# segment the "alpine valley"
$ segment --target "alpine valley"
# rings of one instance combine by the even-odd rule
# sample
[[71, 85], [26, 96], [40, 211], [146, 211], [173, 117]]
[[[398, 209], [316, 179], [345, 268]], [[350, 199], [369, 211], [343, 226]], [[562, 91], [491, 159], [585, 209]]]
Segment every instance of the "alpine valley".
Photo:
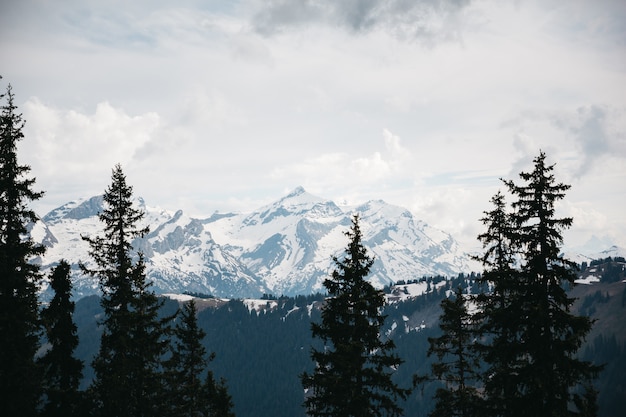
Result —
[[[151, 231], [143, 238], [132, 243], [145, 257], [147, 274], [157, 293], [201, 293], [230, 298], [254, 298], [264, 294], [290, 295], [309, 294], [323, 290], [323, 284], [333, 267], [333, 256], [340, 256], [348, 240], [344, 234], [349, 229], [351, 216], [358, 213], [364, 237], [363, 242], [375, 259], [369, 279], [376, 288], [402, 280], [436, 275], [451, 276], [478, 269], [467, 254], [462, 252], [452, 236], [417, 219], [406, 209], [377, 200], [354, 206], [340, 206], [333, 202], [307, 193], [302, 186], [275, 202], [250, 213], [215, 213], [205, 218], [191, 218], [180, 210], [173, 212], [148, 206], [140, 197], [135, 202], [146, 214], [144, 221]], [[30, 228], [32, 238], [48, 247], [46, 253], [40, 260], [44, 273], [64, 258], [71, 264], [75, 295], [78, 298], [99, 292], [97, 279], [80, 273], [79, 261], [90, 267], [89, 247], [81, 236], [93, 236], [103, 233], [98, 214], [104, 208], [101, 195], [71, 202], [49, 212]], [[49, 291], [44, 281], [42, 290], [45, 296]]]

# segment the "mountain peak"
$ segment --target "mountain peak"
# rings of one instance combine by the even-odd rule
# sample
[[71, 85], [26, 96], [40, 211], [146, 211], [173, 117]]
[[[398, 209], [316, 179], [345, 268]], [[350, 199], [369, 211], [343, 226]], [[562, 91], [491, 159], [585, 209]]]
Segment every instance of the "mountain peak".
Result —
[[277, 201], [271, 205], [276, 206], [280, 206], [288, 208], [298, 206], [307, 206], [316, 204], [321, 203], [327, 201], [319, 197], [311, 194], [306, 191], [302, 186], [298, 186], [288, 194]]
[[[134, 243], [146, 256], [146, 273], [159, 292], [199, 291], [222, 297], [249, 297], [269, 292], [292, 295], [319, 291], [333, 266], [332, 259], [341, 252], [345, 244], [345, 231], [349, 226], [349, 218], [355, 211], [362, 213], [364, 241], [377, 261], [371, 272], [370, 282], [378, 288], [397, 280], [408, 280], [420, 275], [453, 275], [469, 270], [466, 257], [457, 251], [457, 246], [450, 236], [415, 220], [406, 209], [388, 204], [381, 200], [372, 200], [364, 204], [343, 209], [330, 200], [308, 193], [301, 185], [281, 198], [248, 214], [215, 214], [204, 220], [190, 218], [181, 211], [173, 212], [149, 208], [146, 220], [152, 231]], [[77, 266], [80, 260], [88, 261], [88, 248], [79, 235], [97, 235], [101, 230], [101, 225], [94, 216], [102, 209], [104, 202], [101, 196], [69, 203], [42, 219], [56, 240], [42, 260], [42, 270], [52, 267], [59, 258], [67, 259]], [[94, 293], [99, 287], [92, 277], [73, 277], [76, 294], [86, 295]], [[33, 232], [42, 242], [46, 235], [38, 229]], [[145, 205], [143, 199], [137, 198], [134, 204]]]
[[286, 198], [296, 197], [307, 193], [305, 189], [301, 186], [298, 186], [287, 195]]
[[62, 219], [68, 219], [79, 220], [98, 215], [102, 211], [104, 202], [102, 194], [98, 196], [95, 196], [88, 199], [82, 199], [65, 204], [51, 211], [43, 217], [43, 220], [48, 223], [53, 223]]

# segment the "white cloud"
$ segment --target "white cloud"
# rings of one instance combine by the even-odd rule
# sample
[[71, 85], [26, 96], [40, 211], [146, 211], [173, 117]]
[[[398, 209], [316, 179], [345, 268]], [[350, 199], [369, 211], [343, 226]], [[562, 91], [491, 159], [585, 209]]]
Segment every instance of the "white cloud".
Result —
[[346, 153], [336, 152], [322, 154], [296, 163], [292, 163], [273, 169], [272, 178], [281, 180], [288, 179], [312, 188], [321, 192], [326, 189], [340, 189], [347, 182], [350, 187], [365, 187], [374, 189], [379, 185], [396, 177], [410, 174], [406, 170], [411, 160], [410, 152], [401, 145], [399, 137], [394, 135], [386, 129], [383, 132], [383, 139], [386, 151], [377, 151], [365, 156], [359, 156], [363, 150], [355, 146], [354, 153]]
[[[146, 144], [159, 127], [159, 116], [153, 113], [131, 116], [107, 102], [99, 103], [91, 114], [81, 112], [74, 110], [59, 110], [46, 105], [36, 98], [32, 98], [23, 105], [24, 116], [27, 121], [25, 128], [25, 136], [29, 139], [20, 144], [20, 153], [38, 176], [38, 185], [52, 193], [65, 193], [65, 188], [78, 189], [85, 187], [93, 190], [95, 184], [100, 185], [115, 164], [129, 165], [135, 152]], [[84, 195], [76, 195], [70, 198], [84, 197]]]
[[388, 130], [384, 128], [383, 135], [386, 149], [397, 163], [401, 163], [401, 161], [407, 160], [411, 158], [411, 152], [407, 149], [401, 145], [399, 136], [395, 135]]

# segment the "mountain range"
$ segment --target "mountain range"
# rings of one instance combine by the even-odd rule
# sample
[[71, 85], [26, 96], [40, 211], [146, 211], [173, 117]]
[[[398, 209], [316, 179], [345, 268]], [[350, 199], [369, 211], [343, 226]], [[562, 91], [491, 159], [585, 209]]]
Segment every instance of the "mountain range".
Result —
[[[417, 219], [406, 209], [376, 200], [353, 206], [340, 206], [332, 201], [313, 195], [298, 187], [287, 195], [250, 213], [215, 213], [205, 218], [190, 217], [181, 210], [171, 211], [149, 206], [142, 198], [137, 198], [134, 203], [145, 212], [144, 222], [151, 228], [146, 236], [133, 242], [134, 247], [144, 253], [147, 275], [157, 293], [196, 292], [231, 298], [255, 298], [262, 294], [295, 295], [323, 291], [323, 282], [334, 268], [333, 257], [341, 256], [348, 242], [345, 232], [350, 228], [352, 215], [358, 214], [364, 244], [375, 259], [369, 279], [377, 288], [398, 281], [436, 275], [450, 276], [477, 269], [452, 236]], [[45, 255], [39, 259], [44, 273], [63, 259], [71, 263], [75, 297], [98, 293], [98, 279], [82, 274], [78, 266], [79, 262], [90, 265], [89, 247], [82, 237], [102, 234], [102, 225], [97, 216], [103, 209], [102, 195], [67, 203], [51, 211], [30, 227], [31, 238], [47, 247]], [[45, 295], [49, 290], [45, 281], [42, 290]]]

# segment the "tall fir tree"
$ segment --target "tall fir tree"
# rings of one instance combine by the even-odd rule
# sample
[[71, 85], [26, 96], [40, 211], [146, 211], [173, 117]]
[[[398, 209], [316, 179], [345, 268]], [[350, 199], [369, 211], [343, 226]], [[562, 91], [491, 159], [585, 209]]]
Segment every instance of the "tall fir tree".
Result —
[[[180, 315], [180, 319], [173, 331], [175, 340], [172, 344], [172, 355], [165, 365], [168, 371], [167, 384], [169, 390], [167, 403], [168, 415], [172, 417], [227, 417], [233, 415], [231, 411], [232, 404], [225, 388], [216, 382], [211, 371], [207, 369], [208, 363], [213, 359], [214, 355], [207, 356], [206, 350], [202, 343], [206, 333], [198, 327], [196, 315], [197, 311], [194, 299], [185, 303]], [[227, 397], [225, 402], [223, 395]]]
[[17, 144], [23, 137], [24, 122], [14, 102], [14, 95], [9, 84], [6, 94], [0, 95], [0, 100], [6, 100], [0, 109], [0, 374], [0, 416], [32, 416], [36, 415], [41, 393], [40, 372], [35, 360], [35, 355], [40, 345], [41, 326], [39, 318], [39, 303], [37, 295], [37, 285], [41, 278], [38, 265], [30, 261], [44, 253], [44, 247], [35, 243], [27, 233], [27, 226], [37, 220], [35, 213], [27, 207], [29, 203], [40, 198], [44, 193], [33, 191], [34, 179], [26, 177], [30, 170], [29, 166], [19, 164], [17, 158]]
[[203, 385], [203, 392], [205, 397], [209, 398], [209, 404], [208, 408], [202, 411], [200, 415], [203, 417], [236, 417], [233, 408], [234, 406], [231, 395], [229, 394], [226, 382], [222, 377], [216, 381], [211, 371], [209, 372]]
[[525, 353], [519, 330], [523, 298], [523, 290], [517, 266], [519, 260], [518, 251], [515, 247], [514, 237], [516, 230], [512, 217], [508, 211], [504, 195], [500, 191], [491, 198], [493, 209], [485, 212], [481, 221], [488, 229], [477, 237], [483, 244], [484, 253], [475, 259], [482, 262], [484, 269], [478, 281], [489, 290], [476, 296], [479, 306], [480, 327], [479, 331], [484, 337], [478, 346], [485, 364], [485, 374], [489, 376], [483, 379], [485, 401], [484, 405], [488, 415], [512, 415], [523, 406], [516, 394], [522, 375], [513, 371], [522, 365]]
[[93, 362], [95, 378], [90, 389], [96, 413], [103, 416], [130, 417], [157, 416], [164, 411], [160, 402], [164, 397], [162, 359], [167, 347], [167, 318], [161, 319], [158, 314], [161, 304], [146, 279], [143, 254], [133, 251], [133, 241], [144, 236], [149, 228], [139, 228], [139, 222], [144, 218], [144, 212], [133, 206], [131, 186], [127, 185], [124, 174], [119, 163], [113, 170], [111, 184], [104, 193], [105, 208], [98, 216], [104, 227], [104, 236], [85, 237], [90, 246], [90, 255], [95, 264], [95, 268], [82, 267], [85, 272], [99, 278], [102, 295], [101, 304], [104, 310], [103, 329], [99, 351]]
[[588, 387], [599, 371], [598, 367], [577, 358], [576, 354], [593, 324], [588, 317], [573, 315], [570, 310], [574, 300], [568, 296], [565, 287], [573, 285], [576, 277], [576, 265], [562, 257], [560, 251], [563, 240], [562, 231], [572, 226], [572, 218], [555, 218], [555, 203], [564, 198], [569, 186], [555, 181], [553, 173], [554, 165], [546, 165], [546, 155], [542, 152], [534, 159], [534, 171], [519, 173], [524, 184], [519, 185], [512, 181], [504, 181], [513, 196], [512, 213], [506, 214], [502, 202], [495, 199], [496, 208], [483, 219], [489, 230], [480, 237], [487, 250], [483, 259], [486, 266], [484, 278], [493, 283], [494, 293], [486, 302], [484, 328], [492, 340], [485, 347], [484, 356], [489, 368], [485, 375], [485, 392], [489, 400], [491, 414], [501, 416], [524, 416], [531, 415], [557, 417], [583, 414], [595, 408], [590, 402], [596, 396], [577, 394], [577, 388]]
[[406, 399], [410, 390], [400, 388], [392, 379], [394, 371], [403, 361], [393, 352], [395, 345], [392, 340], [381, 341], [381, 329], [386, 318], [380, 312], [386, 301], [382, 293], [365, 280], [374, 261], [368, 254], [362, 243], [362, 234], [357, 215], [352, 218], [352, 227], [346, 234], [350, 240], [343, 260], [333, 258], [336, 266], [331, 279], [326, 279], [324, 284], [330, 296], [322, 310], [322, 320], [320, 324], [312, 323], [312, 335], [324, 343], [324, 349], [312, 349], [311, 356], [316, 366], [313, 374], [304, 373], [301, 378], [303, 386], [307, 392], [304, 404], [310, 416], [357, 417], [384, 416], [402, 416], [402, 410], [397, 403], [399, 399]]
[[519, 185], [511, 181], [504, 181], [510, 192], [517, 200], [512, 203], [515, 229], [514, 242], [521, 251], [520, 275], [524, 286], [524, 300], [521, 312], [528, 321], [523, 327], [521, 338], [527, 347], [526, 355], [527, 361], [519, 368], [523, 377], [520, 388], [527, 414], [551, 416], [570, 416], [570, 406], [581, 401], [582, 396], [573, 393], [573, 389], [581, 385], [586, 385], [597, 376], [599, 368], [576, 357], [577, 352], [591, 329], [592, 323], [590, 317], [573, 315], [570, 309], [575, 300], [568, 296], [565, 287], [575, 285], [577, 265], [561, 256], [562, 232], [572, 226], [572, 218], [555, 218], [555, 203], [563, 199], [570, 186], [562, 183], [557, 183], [553, 173], [555, 165], [546, 165], [546, 154], [542, 152], [534, 159], [534, 171], [519, 174], [524, 184]]
[[44, 326], [49, 347], [39, 361], [43, 369], [43, 374], [45, 401], [41, 416], [46, 417], [70, 417], [79, 415], [78, 408], [81, 401], [79, 386], [82, 376], [83, 362], [73, 356], [78, 343], [77, 328], [73, 320], [74, 303], [71, 299], [72, 284], [70, 278], [70, 265], [62, 259], [52, 271], [50, 277], [50, 285], [54, 291], [54, 296], [49, 305], [43, 309], [41, 315]]
[[442, 311], [439, 323], [442, 332], [441, 336], [428, 339], [430, 346], [427, 356], [436, 355], [436, 360], [432, 365], [432, 377], [445, 385], [436, 391], [434, 408], [430, 415], [432, 417], [474, 417], [480, 415], [483, 406], [478, 384], [481, 380], [479, 351], [475, 342], [477, 335], [475, 315], [468, 310], [468, 301], [463, 293], [462, 288], [458, 287], [452, 299], [445, 298], [441, 303]]

